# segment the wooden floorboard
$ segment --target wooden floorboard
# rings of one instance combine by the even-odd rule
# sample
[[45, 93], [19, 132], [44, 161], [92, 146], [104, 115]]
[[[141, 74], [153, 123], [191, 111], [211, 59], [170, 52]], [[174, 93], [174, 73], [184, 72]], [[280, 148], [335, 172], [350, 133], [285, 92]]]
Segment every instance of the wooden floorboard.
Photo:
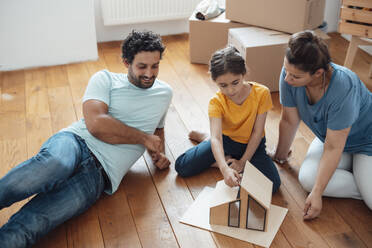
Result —
[[132, 168], [126, 176], [123, 182], [128, 201], [142, 247], [178, 247], [177, 241], [173, 232], [171, 224], [165, 210], [149, 172], [147, 169], [145, 161], [143, 157], [141, 157]]
[[[25, 75], [23, 70], [18, 71], [8, 72], [3, 72], [1, 78], [0, 86], [2, 94], [1, 100], [0, 121], [0, 177], [4, 176], [7, 172], [17, 164], [22, 162], [28, 158], [27, 153], [26, 123], [25, 104]], [[16, 212], [21, 206], [27, 202], [27, 199], [20, 202], [16, 203], [0, 211], [0, 225], [5, 224], [10, 216]]]
[[98, 208], [98, 212], [105, 248], [124, 247], [134, 247], [132, 248], [142, 247], [140, 241], [132, 214], [128, 203], [127, 196], [125, 192], [124, 185], [122, 184], [114, 195], [105, 195], [97, 202]]
[[[169, 169], [158, 171], [153, 164], [150, 156], [146, 153], [144, 157], [146, 161], [148, 169], [153, 179], [155, 186], [172, 227], [174, 233], [180, 247], [216, 247], [209, 232], [191, 227], [191, 226], [184, 225], [179, 222], [179, 218], [181, 218], [183, 214], [192, 203], [193, 199], [188, 189], [186, 184], [182, 178], [178, 177], [174, 169], [174, 159], [167, 144], [166, 149], [166, 155], [170, 158], [172, 165]], [[195, 237], [191, 239], [190, 237]]]
[[[179, 178], [174, 169], [174, 162], [177, 157], [193, 145], [187, 138], [188, 131], [195, 129], [208, 132], [209, 126], [207, 109], [209, 98], [218, 90], [215, 84], [210, 78], [207, 65], [191, 64], [189, 60], [189, 46], [187, 34], [162, 37], [167, 48], [160, 66], [159, 79], [168, 82], [173, 89], [173, 99], [167, 116], [165, 129], [166, 145], [166, 152], [172, 163], [169, 169], [160, 171], [156, 169], [147, 153], [137, 162], [124, 178], [115, 195], [105, 195], [87, 212], [68, 221], [40, 240], [34, 247], [43, 248], [66, 248], [95, 247], [99, 248], [132, 247], [259, 247], [235, 239], [182, 224], [178, 220], [192, 203], [205, 186], [214, 187], [217, 181], [222, 179], [220, 172], [214, 168], [191, 178]], [[32, 156], [39, 150], [40, 146], [49, 136], [82, 117], [82, 97], [90, 77], [99, 70], [106, 69], [115, 72], [128, 72], [121, 60], [121, 42], [114, 41], [98, 44], [99, 59], [96, 61], [7, 72], [0, 72], [0, 176], [4, 175], [14, 166]], [[372, 247], [372, 213], [361, 200], [324, 198], [322, 214], [315, 221], [302, 221], [302, 212], [307, 194], [301, 187], [297, 179], [298, 172], [307, 150], [314, 136], [302, 122], [292, 147], [293, 152], [289, 167], [278, 167], [282, 182], [281, 190], [273, 196], [273, 203], [288, 208], [289, 211], [271, 246], [276, 248], [313, 247]], [[274, 108], [269, 112], [265, 128], [268, 150], [275, 146], [278, 136], [278, 126], [281, 110], [278, 93], [272, 93]], [[368, 78], [368, 70], [372, 61], [371, 55], [359, 50], [352, 68], [372, 91], [372, 79]], [[330, 53], [335, 63], [342, 64], [345, 58], [348, 42], [336, 33], [331, 33]], [[0, 225], [4, 224], [10, 216], [29, 200], [26, 199], [0, 211]]]

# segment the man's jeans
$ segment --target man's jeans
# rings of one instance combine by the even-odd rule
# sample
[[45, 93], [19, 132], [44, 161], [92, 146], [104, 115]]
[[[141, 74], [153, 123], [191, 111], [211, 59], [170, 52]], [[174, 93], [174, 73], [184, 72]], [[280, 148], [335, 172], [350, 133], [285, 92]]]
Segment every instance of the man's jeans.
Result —
[[[189, 177], [198, 174], [211, 167], [212, 164], [216, 162], [212, 151], [210, 139], [199, 144], [191, 148], [177, 158], [175, 164], [175, 168], [179, 175], [183, 177]], [[268, 178], [273, 182], [273, 194], [279, 189], [281, 182], [277, 169], [271, 159], [266, 152], [266, 139], [264, 136], [260, 143], [250, 161], [250, 162]], [[238, 143], [227, 136], [223, 135], [223, 146], [225, 155], [229, 155], [233, 158], [240, 159], [246, 150], [247, 144]]]
[[18, 201], [22, 200], [35, 194], [37, 194], [15, 214], [9, 220], [5, 225], [0, 228], [0, 247], [7, 248], [27, 247], [32, 245], [41, 237], [59, 225], [72, 217], [80, 214], [89, 208], [100, 196], [104, 189], [105, 185], [104, 179], [102, 175], [102, 167], [97, 166], [89, 150], [84, 141], [78, 136], [69, 132], [61, 132], [56, 134], [43, 144], [39, 153], [35, 156], [17, 166], [8, 172], [0, 181], [0, 209], [7, 207]]

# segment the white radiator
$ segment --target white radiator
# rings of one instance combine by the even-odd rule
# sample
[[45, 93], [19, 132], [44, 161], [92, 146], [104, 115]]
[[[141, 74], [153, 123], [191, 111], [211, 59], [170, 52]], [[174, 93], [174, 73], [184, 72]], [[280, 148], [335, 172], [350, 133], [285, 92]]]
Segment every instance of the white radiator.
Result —
[[101, 0], [101, 4], [103, 15], [104, 25], [113, 25], [137, 23], [182, 19], [189, 18], [197, 5], [202, 0]]

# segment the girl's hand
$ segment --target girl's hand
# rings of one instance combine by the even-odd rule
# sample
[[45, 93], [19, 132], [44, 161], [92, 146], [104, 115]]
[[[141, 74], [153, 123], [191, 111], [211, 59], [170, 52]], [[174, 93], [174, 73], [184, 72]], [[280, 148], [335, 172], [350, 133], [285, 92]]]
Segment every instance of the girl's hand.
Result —
[[235, 170], [228, 167], [223, 168], [221, 171], [224, 177], [224, 180], [225, 184], [231, 187], [232, 187], [240, 185], [241, 177], [241, 175]]
[[226, 161], [226, 162], [229, 166], [232, 170], [233, 169], [239, 173], [241, 173], [242, 172], [244, 168], [245, 162], [240, 161], [242, 160], [238, 160], [231, 158]]
[[304, 220], [310, 220], [315, 218], [319, 216], [320, 213], [322, 208], [322, 195], [320, 194], [315, 193], [312, 191], [308, 196], [305, 202], [304, 213]]

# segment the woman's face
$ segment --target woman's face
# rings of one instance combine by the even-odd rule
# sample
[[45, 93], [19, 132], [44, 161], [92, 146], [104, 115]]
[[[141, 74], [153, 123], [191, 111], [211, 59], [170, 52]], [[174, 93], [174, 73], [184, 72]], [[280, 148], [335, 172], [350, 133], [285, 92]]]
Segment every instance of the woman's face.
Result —
[[286, 72], [286, 74], [285, 81], [292, 86], [296, 87], [305, 86], [306, 86], [315, 80], [317, 76], [316, 73], [312, 75], [308, 72], [303, 72], [305, 71], [300, 70], [293, 65], [288, 62], [286, 58], [284, 58], [284, 68]]
[[243, 82], [243, 75], [241, 74], [233, 74], [229, 72], [227, 73], [222, 75], [216, 78], [215, 82], [216, 82], [222, 93], [232, 100], [235, 100], [240, 98], [244, 85]]

